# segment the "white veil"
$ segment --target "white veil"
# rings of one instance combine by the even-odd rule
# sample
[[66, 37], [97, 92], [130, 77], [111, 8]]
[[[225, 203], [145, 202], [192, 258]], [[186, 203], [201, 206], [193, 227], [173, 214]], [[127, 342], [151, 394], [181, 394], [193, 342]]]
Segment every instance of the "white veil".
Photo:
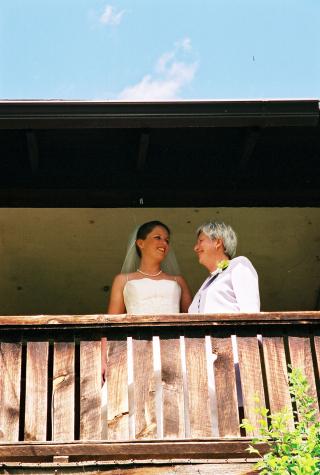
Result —
[[[137, 253], [135, 244], [136, 240], [137, 233], [140, 226], [137, 226], [130, 235], [127, 248], [127, 252], [121, 269], [121, 273], [128, 273], [135, 272], [139, 268], [140, 262], [140, 258]], [[170, 249], [167, 255], [163, 261], [161, 265], [162, 270], [167, 273], [173, 275], [180, 275], [180, 271], [178, 263], [174, 252], [170, 244]]]

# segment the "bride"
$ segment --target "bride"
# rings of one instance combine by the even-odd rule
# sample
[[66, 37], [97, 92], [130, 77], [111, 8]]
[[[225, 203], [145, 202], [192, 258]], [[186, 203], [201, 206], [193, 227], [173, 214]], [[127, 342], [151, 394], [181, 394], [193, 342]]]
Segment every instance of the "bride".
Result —
[[150, 221], [140, 226], [129, 244], [127, 255], [120, 274], [115, 277], [112, 287], [108, 310], [108, 314], [165, 314], [187, 312], [192, 299], [187, 283], [181, 275], [172, 275], [177, 273], [178, 267], [173, 253], [170, 249], [170, 231], [168, 227], [159, 221]]
[[[182, 312], [187, 314], [192, 298], [187, 283], [181, 275], [175, 275], [178, 271], [178, 266], [173, 252], [170, 248], [170, 231], [168, 227], [159, 221], [150, 221], [140, 226], [131, 239], [121, 273], [114, 278], [108, 309], [108, 314], [169, 314]], [[102, 385], [105, 380], [106, 374], [106, 339], [102, 338]]]

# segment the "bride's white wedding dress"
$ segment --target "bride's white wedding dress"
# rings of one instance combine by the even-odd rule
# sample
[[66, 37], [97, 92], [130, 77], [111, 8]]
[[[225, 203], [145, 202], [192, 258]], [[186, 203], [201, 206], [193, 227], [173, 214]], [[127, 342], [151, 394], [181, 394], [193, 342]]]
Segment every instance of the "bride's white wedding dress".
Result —
[[148, 278], [142, 278], [140, 279], [136, 279], [128, 280], [125, 285], [123, 291], [124, 301], [127, 313], [130, 314], [165, 314], [180, 313], [180, 308], [181, 288], [177, 281], [165, 279], [159, 280], [155, 280]]
[[[180, 308], [181, 288], [177, 281], [165, 279], [155, 280], [147, 278], [136, 279], [128, 280], [125, 285], [123, 291], [123, 296], [127, 314], [138, 315], [154, 315], [180, 313]], [[102, 438], [107, 440], [108, 434], [108, 427], [107, 420], [113, 418], [112, 414], [108, 413], [108, 405], [107, 384], [103, 384], [101, 396], [102, 412], [102, 420], [106, 421], [102, 425]], [[159, 342], [154, 342], [155, 345], [158, 345], [160, 354]]]

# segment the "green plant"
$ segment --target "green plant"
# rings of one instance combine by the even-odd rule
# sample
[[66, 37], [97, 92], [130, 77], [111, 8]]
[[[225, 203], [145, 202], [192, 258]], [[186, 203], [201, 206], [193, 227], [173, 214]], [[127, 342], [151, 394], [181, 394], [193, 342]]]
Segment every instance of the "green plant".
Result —
[[[250, 445], [247, 450], [251, 453], [256, 454], [261, 458], [256, 465], [256, 469], [260, 470], [260, 475], [320, 475], [320, 423], [316, 421], [316, 412], [314, 408], [317, 404], [316, 400], [309, 395], [309, 386], [305, 377], [300, 369], [292, 369], [289, 375], [289, 384], [291, 396], [296, 408], [295, 414], [297, 421], [293, 430], [288, 430], [288, 422], [292, 416], [291, 407], [270, 415], [268, 409], [259, 407], [256, 412], [260, 416], [258, 429], [261, 435], [252, 439], [254, 445], [261, 443], [267, 444], [271, 450], [262, 456], [257, 446]], [[254, 428], [247, 419], [243, 419], [241, 426], [250, 432]]]

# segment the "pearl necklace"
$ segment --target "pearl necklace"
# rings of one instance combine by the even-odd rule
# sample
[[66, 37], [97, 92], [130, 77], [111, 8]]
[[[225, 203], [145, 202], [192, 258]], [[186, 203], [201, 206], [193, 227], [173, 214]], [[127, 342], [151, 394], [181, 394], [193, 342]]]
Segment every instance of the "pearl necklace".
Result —
[[149, 276], [150, 277], [154, 277], [159, 276], [162, 272], [162, 270], [161, 270], [158, 272], [154, 274], [151, 274], [141, 271], [138, 267], [137, 272], [138, 272], [142, 274], [143, 275]]

